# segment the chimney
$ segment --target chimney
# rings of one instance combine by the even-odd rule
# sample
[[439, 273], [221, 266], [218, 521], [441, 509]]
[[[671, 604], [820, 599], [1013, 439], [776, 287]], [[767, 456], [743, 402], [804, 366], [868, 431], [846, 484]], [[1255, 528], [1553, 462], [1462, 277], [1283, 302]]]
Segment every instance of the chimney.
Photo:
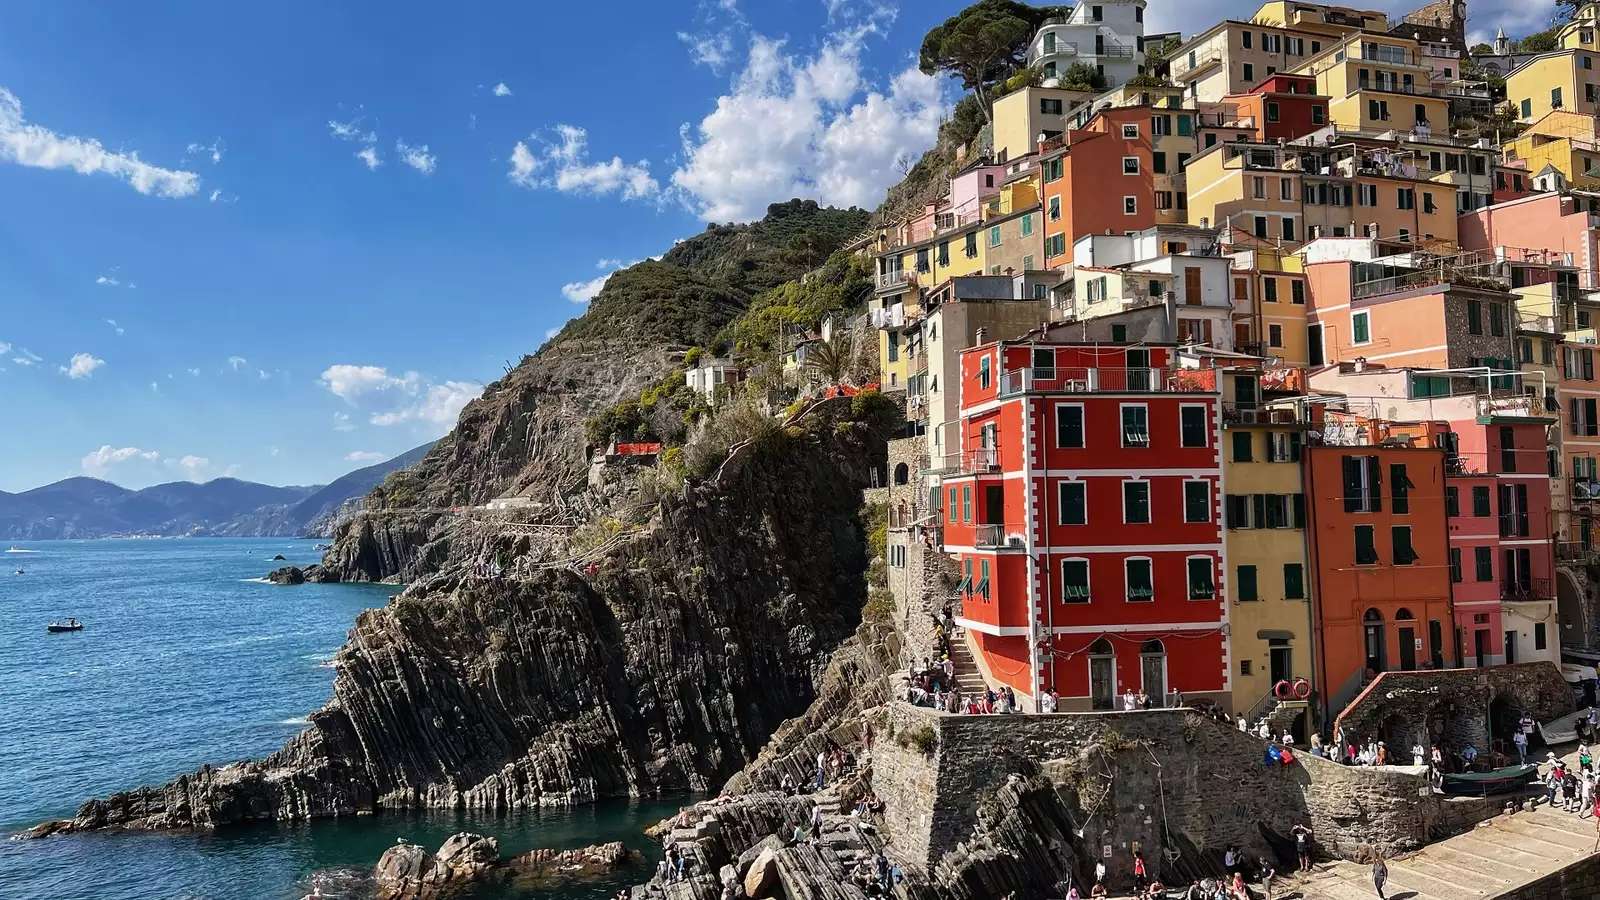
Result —
[[988, 329], [985, 327], [981, 327], [976, 330], [975, 337], [975, 346], [981, 346], [987, 342]]

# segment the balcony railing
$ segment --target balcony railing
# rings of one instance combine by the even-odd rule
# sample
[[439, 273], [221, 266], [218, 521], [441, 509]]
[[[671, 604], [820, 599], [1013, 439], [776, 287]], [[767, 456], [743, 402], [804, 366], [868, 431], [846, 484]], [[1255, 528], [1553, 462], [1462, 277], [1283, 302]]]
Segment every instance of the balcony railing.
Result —
[[1600, 500], [1600, 480], [1576, 477], [1571, 477], [1570, 482], [1570, 488], [1569, 495], [1574, 502], [1580, 502], [1586, 504]]
[[[974, 534], [974, 546], [978, 548], [993, 549], [1022, 546], [1023, 542], [1020, 534], [1008, 535], [1008, 526], [1003, 524], [980, 524], [975, 527]], [[1016, 526], [1009, 526], [1014, 531]]]
[[1502, 602], [1514, 602], [1547, 601], [1554, 598], [1551, 579], [1546, 578], [1534, 578], [1528, 580], [1526, 584], [1516, 583], [1503, 583], [1501, 592], [1502, 596]]
[[1223, 421], [1228, 424], [1309, 424], [1311, 420], [1311, 405], [1303, 403], [1288, 403], [1278, 404], [1229, 402], [1223, 404]]
[[892, 290], [906, 285], [910, 282], [912, 273], [907, 270], [898, 270], [876, 275], [876, 288], [880, 291]]
[[1555, 316], [1536, 315], [1518, 312], [1518, 326], [1520, 330], [1549, 334], [1557, 334], [1561, 333]]
[[1555, 543], [1555, 553], [1557, 560], [1565, 562], [1586, 562], [1595, 556], [1593, 545], [1587, 545], [1580, 541], [1565, 541]]
[[1199, 127], [1206, 128], [1210, 127], [1252, 129], [1255, 125], [1254, 116], [1220, 112], [1196, 114], [1197, 123]]
[[1153, 368], [1060, 367], [1056, 368], [1025, 368], [1002, 373], [998, 392], [1002, 397], [1031, 392], [1065, 392], [1069, 393], [1108, 392], [1209, 392], [1211, 388], [1186, 382], [1176, 377], [1175, 369]]
[[1041, 42], [1038, 53], [1030, 59], [1030, 63], [1036, 62], [1037, 60], [1046, 56], [1059, 55], [1077, 55], [1079, 47], [1078, 42], [1058, 40], [1052, 43]]
[[988, 474], [1000, 471], [999, 452], [997, 448], [976, 448], [945, 455], [937, 459], [940, 465], [933, 471], [947, 475], [963, 475]]
[[1101, 46], [1082, 51], [1082, 56], [1106, 58], [1132, 58], [1135, 54], [1135, 48], [1129, 45], [1115, 44], [1106, 44]]

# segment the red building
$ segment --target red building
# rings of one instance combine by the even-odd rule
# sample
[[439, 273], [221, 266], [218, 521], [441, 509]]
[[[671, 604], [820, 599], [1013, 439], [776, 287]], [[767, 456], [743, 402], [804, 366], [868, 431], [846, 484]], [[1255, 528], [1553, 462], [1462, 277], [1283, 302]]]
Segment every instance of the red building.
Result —
[[1329, 96], [1317, 94], [1315, 76], [1276, 73], [1245, 93], [1225, 96], [1222, 102], [1225, 107], [1232, 107], [1237, 120], [1251, 119], [1257, 140], [1267, 142], [1279, 139], [1294, 140], [1327, 127]]
[[1161, 703], [1170, 689], [1227, 703], [1229, 673], [1220, 517], [1219, 394], [1195, 380], [1178, 377], [1172, 346], [1075, 344], [1046, 339], [990, 343], [962, 351], [959, 458], [944, 479], [945, 547], [960, 563], [961, 621], [991, 682], [1009, 684], [1023, 698], [1054, 689], [1064, 710], [1109, 707], [1123, 690], [1142, 691]]
[[[1044, 216], [1044, 269], [1071, 266], [1074, 241], [1088, 234], [1120, 234], [1143, 230], [1156, 224], [1154, 185], [1157, 167], [1150, 132], [1150, 107], [1114, 107], [1098, 112], [1082, 129], [1069, 129], [1065, 134], [1039, 144]], [[1173, 174], [1181, 170], [1180, 160], [1162, 155], [1162, 174]]]

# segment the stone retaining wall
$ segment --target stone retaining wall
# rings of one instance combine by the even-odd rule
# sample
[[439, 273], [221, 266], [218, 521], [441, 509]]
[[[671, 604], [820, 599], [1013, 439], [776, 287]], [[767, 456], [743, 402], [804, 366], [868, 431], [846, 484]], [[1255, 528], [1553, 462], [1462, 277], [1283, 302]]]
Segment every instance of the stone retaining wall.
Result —
[[1592, 900], [1600, 896], [1600, 855], [1590, 855], [1564, 868], [1531, 882], [1493, 896], [1492, 900]]
[[1236, 844], [1254, 857], [1292, 858], [1292, 826], [1309, 824], [1320, 852], [1341, 857], [1353, 855], [1359, 845], [1377, 845], [1387, 856], [1413, 850], [1441, 836], [1441, 828], [1466, 828], [1497, 811], [1494, 804], [1453, 807], [1449, 816], [1417, 770], [1350, 768], [1304, 754], [1295, 766], [1266, 766], [1263, 742], [1188, 710], [993, 716], [951, 716], [903, 704], [891, 705], [885, 729], [872, 750], [873, 788], [887, 806], [885, 829], [904, 856], [928, 868], [971, 836], [985, 814], [986, 800], [1013, 775], [1048, 776], [1083, 840], [1074, 850], [1081, 862], [1103, 858], [1114, 875], [1128, 871], [1133, 850], [1140, 849], [1168, 880], [1179, 881], [1216, 871], [1226, 846]]
[[1337, 718], [1335, 728], [1342, 729], [1347, 739], [1366, 740], [1375, 738], [1386, 741], [1392, 754], [1406, 758], [1414, 741], [1425, 747], [1436, 740], [1454, 748], [1471, 744], [1486, 752], [1491, 746], [1491, 720], [1496, 712], [1503, 717], [1526, 711], [1538, 721], [1549, 721], [1573, 712], [1572, 692], [1555, 665], [1547, 661], [1481, 668], [1381, 673]]

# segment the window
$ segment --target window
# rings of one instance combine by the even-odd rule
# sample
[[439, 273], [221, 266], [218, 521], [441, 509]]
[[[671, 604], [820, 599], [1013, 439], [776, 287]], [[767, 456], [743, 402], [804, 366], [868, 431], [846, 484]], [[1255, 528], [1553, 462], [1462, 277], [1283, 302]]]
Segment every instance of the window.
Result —
[[997, 225], [990, 228], [988, 234], [988, 247], [996, 247], [1001, 245], [1002, 239], [1001, 227]]
[[1081, 481], [1063, 481], [1058, 483], [1059, 523], [1063, 525], [1086, 525], [1086, 483]]
[[1141, 404], [1126, 404], [1121, 407], [1122, 429], [1122, 446], [1127, 447], [1148, 447], [1150, 443], [1147, 408]]
[[1445, 500], [1447, 517], [1455, 517], [1460, 515], [1459, 490], [1456, 486], [1447, 486], [1445, 490]]
[[1415, 209], [1415, 188], [1406, 187], [1404, 188], [1397, 188], [1396, 192], [1397, 200], [1397, 208], [1401, 210], [1410, 210]]
[[1298, 462], [1301, 456], [1302, 444], [1302, 435], [1298, 432], [1269, 432], [1268, 437], [1268, 462]]
[[1134, 123], [1123, 123], [1121, 127], [1122, 138], [1126, 140], [1132, 140], [1139, 138], [1139, 126]]
[[1378, 563], [1378, 557], [1375, 544], [1374, 525], [1356, 525], [1354, 529], [1355, 557], [1355, 565], [1374, 565]]
[[1273, 348], [1283, 348], [1282, 335], [1282, 326], [1277, 324], [1269, 324], [1269, 346]]
[[979, 375], [980, 386], [985, 389], [989, 388], [991, 383], [991, 359], [987, 356], [980, 358]]
[[1491, 515], [1490, 492], [1488, 486], [1474, 486], [1472, 490], [1473, 512], [1473, 517], [1487, 517]]
[[1520, 116], [1523, 118], [1531, 118], [1532, 114], [1531, 99], [1525, 98], [1520, 101]]
[[1365, 344], [1371, 342], [1370, 324], [1370, 314], [1367, 310], [1351, 314], [1352, 344]]
[[1167, 172], [1166, 157], [1166, 152], [1152, 152], [1152, 171], [1158, 174], [1163, 174]]
[[1146, 481], [1123, 481], [1123, 519], [1125, 524], [1148, 524], [1150, 520], [1150, 506], [1149, 499], [1150, 483]]
[[1407, 467], [1403, 464], [1391, 464], [1390, 469], [1392, 508], [1394, 513], [1404, 514], [1409, 512], [1409, 490], [1414, 487], [1407, 476]]
[[1254, 69], [1253, 64], [1247, 62], [1242, 64], [1242, 77], [1244, 81], [1249, 82], [1254, 81]]
[[1134, 156], [1122, 157], [1122, 173], [1125, 175], [1134, 175], [1139, 174], [1140, 168], [1140, 161], [1138, 157]]
[[958, 522], [959, 510], [959, 496], [957, 487], [951, 487], [948, 491], [948, 500], [947, 504], [948, 520], [952, 524]]
[[1180, 434], [1181, 446], [1187, 448], [1202, 448], [1208, 445], [1206, 430], [1206, 407], [1189, 405], [1180, 408]]
[[1150, 602], [1154, 599], [1152, 564], [1149, 558], [1127, 558], [1125, 562], [1126, 595], [1129, 602]]
[[972, 522], [972, 487], [968, 485], [962, 487], [961, 507], [962, 509], [962, 521], [966, 523]]
[[1505, 307], [1499, 303], [1490, 303], [1488, 307], [1490, 331], [1491, 336], [1505, 336]]
[[1553, 109], [1558, 109], [1562, 107], [1562, 88], [1557, 87], [1550, 90], [1550, 104]]
[[1310, 108], [1312, 123], [1319, 125], [1324, 124], [1326, 115], [1325, 108], [1320, 104], [1313, 104]]
[[1128, 195], [1123, 197], [1123, 210], [1125, 215], [1133, 215], [1137, 214], [1137, 197], [1132, 195]]
[[1083, 409], [1081, 405], [1062, 404], [1056, 407], [1056, 447], [1061, 448], [1082, 448], [1084, 444], [1084, 430]]
[[1189, 599], [1212, 599], [1215, 595], [1213, 572], [1214, 564], [1210, 557], [1188, 557], [1187, 562], [1187, 574]]
[[1269, 101], [1265, 104], [1266, 116], [1266, 120], [1270, 123], [1275, 123], [1280, 121], [1280, 111], [1279, 104], [1275, 101]]
[[1236, 570], [1236, 599], [1241, 602], [1255, 601], [1259, 599], [1257, 587], [1257, 578], [1256, 565], [1239, 565]]
[[1364, 206], [1377, 206], [1377, 186], [1370, 184], [1357, 184], [1357, 205]]
[[1534, 641], [1536, 650], [1545, 650], [1547, 645], [1546, 626], [1544, 622], [1536, 622], [1534, 625]]
[[958, 595], [965, 596], [971, 592], [972, 578], [972, 559], [967, 559], [963, 561], [963, 576], [955, 590]]
[[1065, 559], [1062, 563], [1062, 581], [1063, 601], [1069, 603], [1088, 603], [1090, 598], [1089, 563], [1088, 559]]
[[978, 257], [978, 242], [976, 232], [969, 232], [964, 237], [964, 251], [966, 258], [971, 259]]
[[1264, 239], [1268, 237], [1268, 225], [1266, 216], [1254, 216], [1254, 225], [1253, 232], [1256, 237]]
[[1278, 279], [1270, 277], [1263, 277], [1262, 282], [1263, 282], [1264, 300], [1268, 302], [1277, 302], [1278, 298], [1277, 283]]
[[1184, 521], [1188, 523], [1202, 523], [1211, 521], [1211, 490], [1209, 481], [1184, 481]]
[[1433, 213], [1437, 211], [1436, 202], [1432, 193], [1425, 191], [1423, 195], [1423, 209], [1424, 213]]
[[1252, 433], [1247, 430], [1233, 431], [1232, 440], [1232, 462], [1252, 462], [1253, 454], [1252, 448], [1253, 438]]
[[1449, 549], [1449, 564], [1451, 579], [1452, 583], [1462, 583], [1463, 579], [1461, 548], [1453, 547]]
[[1493, 558], [1492, 547], [1475, 547], [1474, 551], [1475, 557], [1475, 579], [1480, 582], [1488, 582], [1493, 580]]
[[1061, 115], [1063, 111], [1063, 101], [1060, 99], [1050, 99], [1046, 98], [1040, 100], [1040, 113], [1046, 115]]
[[1252, 673], [1252, 660], [1248, 659], [1240, 659], [1240, 672], [1241, 676], [1250, 676]]
[[1283, 567], [1284, 581], [1284, 595], [1286, 600], [1292, 600], [1305, 599], [1305, 590], [1303, 564], [1297, 563], [1285, 563]]
[[1419, 558], [1412, 545], [1411, 532], [1411, 526], [1393, 526], [1391, 530], [1392, 534], [1392, 560], [1394, 565], [1409, 565], [1415, 562]]
[[1284, 241], [1296, 241], [1296, 236], [1295, 222], [1292, 218], [1286, 217], [1281, 218], [1281, 234]]
[[1342, 458], [1342, 475], [1344, 508], [1346, 512], [1381, 512], [1381, 473], [1378, 456], [1361, 456], [1349, 455]]
[[1252, 49], [1252, 45], [1253, 37], [1251, 32], [1247, 31], [1243, 31], [1240, 35], [1241, 39], [1241, 44], [1244, 49]]
[[973, 593], [981, 595], [983, 599], [988, 600], [990, 596], [990, 561], [986, 559], [980, 561], [981, 568], [979, 581], [973, 589]]
[[[1023, 236], [1030, 236], [1033, 232], [1032, 214], [1028, 213], [1023, 215], [1020, 219], [1020, 234]], [[1030, 268], [1025, 265], [1025, 269]]]

